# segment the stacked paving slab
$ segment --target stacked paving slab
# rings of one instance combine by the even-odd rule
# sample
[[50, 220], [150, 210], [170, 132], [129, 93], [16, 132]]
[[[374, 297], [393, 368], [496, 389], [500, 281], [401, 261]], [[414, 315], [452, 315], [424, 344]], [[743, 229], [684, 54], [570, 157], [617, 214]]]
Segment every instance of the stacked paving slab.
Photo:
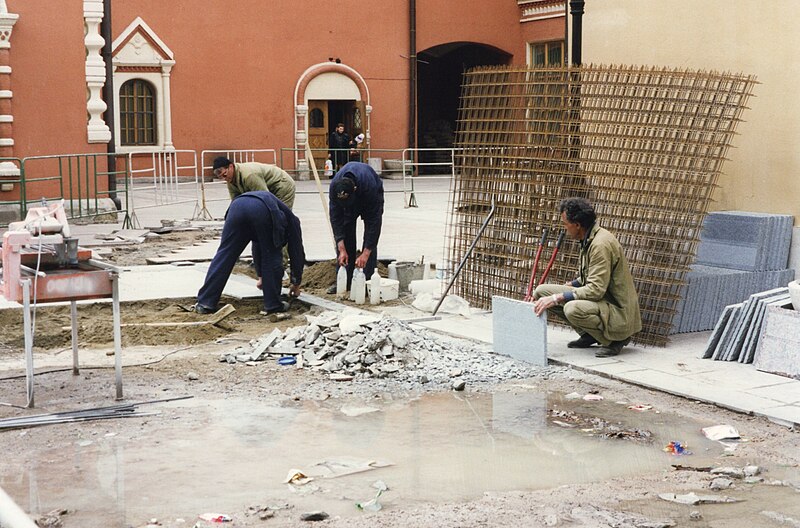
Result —
[[794, 270], [787, 268], [793, 225], [793, 216], [750, 212], [729, 211], [708, 213], [702, 228], [696, 261], [687, 275], [687, 284], [682, 288], [681, 301], [678, 305], [671, 333], [680, 333], [713, 330], [726, 314], [735, 310], [731, 306], [747, 302], [750, 295], [786, 286], [794, 277]]

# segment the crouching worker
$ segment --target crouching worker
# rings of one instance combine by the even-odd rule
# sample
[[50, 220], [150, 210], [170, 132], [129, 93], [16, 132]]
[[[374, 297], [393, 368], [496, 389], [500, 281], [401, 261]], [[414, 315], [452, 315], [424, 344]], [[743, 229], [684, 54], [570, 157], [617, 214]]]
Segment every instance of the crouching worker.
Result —
[[565, 319], [580, 334], [579, 338], [568, 343], [569, 348], [588, 348], [595, 344], [603, 346], [595, 355], [599, 357], [609, 357], [618, 355], [624, 346], [628, 344], [632, 335], [641, 330], [642, 324], [638, 298], [629, 266], [620, 244], [614, 235], [596, 223], [596, 214], [591, 204], [584, 198], [567, 198], [559, 204], [561, 219], [568, 237], [580, 241], [580, 268], [578, 278], [563, 285], [543, 284], [536, 287], [534, 310], [538, 316], [546, 309]]
[[203, 285], [198, 294], [195, 311], [202, 314], [215, 312], [223, 290], [236, 262], [248, 243], [252, 242], [252, 253], [258, 278], [257, 285], [263, 292], [263, 311], [268, 314], [286, 311], [289, 304], [280, 300], [281, 286], [284, 270], [282, 264], [282, 248], [287, 244], [291, 270], [289, 294], [294, 297], [299, 296], [305, 258], [300, 221], [285, 204], [267, 190], [242, 193], [232, 201], [226, 215], [220, 245], [212, 261]]

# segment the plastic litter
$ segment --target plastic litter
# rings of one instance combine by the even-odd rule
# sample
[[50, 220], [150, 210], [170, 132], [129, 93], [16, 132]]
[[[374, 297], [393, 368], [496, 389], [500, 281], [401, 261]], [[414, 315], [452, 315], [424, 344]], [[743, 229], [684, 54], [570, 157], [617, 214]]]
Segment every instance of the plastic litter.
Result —
[[287, 366], [296, 364], [297, 361], [295, 356], [283, 356], [278, 359], [278, 363], [283, 366]]
[[648, 410], [652, 409], [652, 405], [640, 404], [634, 404], [636, 405], [632, 405], [628, 406], [628, 409], [640, 412], [648, 411]]
[[671, 441], [666, 447], [665, 445], [664, 451], [674, 455], [690, 455], [693, 453], [687, 449], [687, 446], [677, 441]]
[[583, 397], [583, 400], [588, 401], [601, 401], [604, 399], [603, 396], [596, 394], [588, 394]]
[[375, 512], [381, 510], [382, 506], [378, 500], [378, 499], [384, 491], [382, 489], [378, 489], [377, 493], [371, 500], [361, 503], [356, 503], [355, 505], [359, 510], [366, 511]]
[[738, 431], [730, 425], [717, 425], [704, 428], [701, 429], [702, 433], [711, 440], [738, 439], [740, 438]]
[[217, 513], [206, 513], [199, 515], [199, 519], [206, 521], [219, 523], [230, 522], [234, 519], [230, 515]]

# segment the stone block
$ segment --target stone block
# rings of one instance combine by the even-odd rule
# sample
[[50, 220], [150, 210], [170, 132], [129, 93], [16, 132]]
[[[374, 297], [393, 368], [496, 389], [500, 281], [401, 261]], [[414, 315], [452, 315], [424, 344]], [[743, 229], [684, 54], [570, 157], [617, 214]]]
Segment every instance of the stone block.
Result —
[[767, 306], [764, 325], [754, 360], [755, 367], [759, 370], [790, 377], [800, 380], [800, 312], [775, 306]]
[[499, 296], [492, 296], [493, 343], [495, 352], [501, 354], [539, 366], [547, 366], [547, 322], [546, 313], [541, 316], [536, 316], [531, 303]]

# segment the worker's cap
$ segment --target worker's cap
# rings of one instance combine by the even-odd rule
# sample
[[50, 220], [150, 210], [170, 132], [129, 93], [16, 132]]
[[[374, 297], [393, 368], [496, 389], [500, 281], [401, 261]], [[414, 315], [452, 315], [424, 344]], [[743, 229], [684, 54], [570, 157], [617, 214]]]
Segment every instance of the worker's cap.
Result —
[[339, 201], [344, 203], [346, 206], [352, 204], [354, 200], [354, 193], [356, 189], [355, 181], [352, 178], [345, 176], [331, 183], [331, 195]]
[[231, 165], [233, 162], [226, 157], [222, 156], [218, 156], [220, 157], [215, 158], [213, 162], [212, 169], [215, 170], [222, 168], [225, 168]]

